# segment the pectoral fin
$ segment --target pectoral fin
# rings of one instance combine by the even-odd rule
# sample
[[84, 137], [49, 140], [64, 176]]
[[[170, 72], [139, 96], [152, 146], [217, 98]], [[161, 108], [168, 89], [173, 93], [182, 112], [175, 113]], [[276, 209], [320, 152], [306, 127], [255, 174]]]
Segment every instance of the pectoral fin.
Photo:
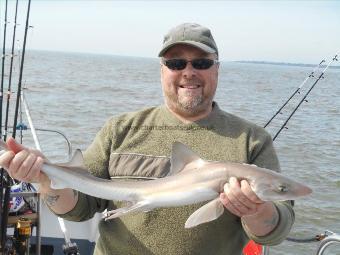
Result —
[[192, 214], [187, 220], [185, 224], [185, 228], [191, 228], [203, 223], [209, 222], [214, 220], [221, 216], [223, 214], [224, 210], [223, 204], [221, 202], [219, 197], [217, 197], [217, 198], [213, 200], [201, 207]]

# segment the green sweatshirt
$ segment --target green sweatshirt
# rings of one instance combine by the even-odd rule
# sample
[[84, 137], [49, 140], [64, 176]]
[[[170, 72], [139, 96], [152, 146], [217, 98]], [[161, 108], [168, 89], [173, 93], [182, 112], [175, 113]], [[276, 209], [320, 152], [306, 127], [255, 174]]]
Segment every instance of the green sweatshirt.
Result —
[[[184, 124], [178, 119], [164, 106], [148, 108], [138, 112], [129, 113], [110, 119], [100, 131], [93, 142], [84, 154], [85, 164], [93, 175], [108, 179], [127, 176], [150, 177], [162, 177], [166, 176], [170, 168], [171, 145], [176, 141], [184, 143], [205, 160], [241, 162], [255, 164], [259, 166], [279, 171], [279, 163], [273, 147], [271, 138], [264, 129], [251, 123], [219, 109], [218, 105], [214, 103], [213, 110], [208, 117], [189, 124]], [[261, 244], [272, 245], [280, 243], [288, 234], [294, 221], [294, 213], [290, 202], [277, 202], [275, 204], [279, 212], [279, 225], [265, 237], [257, 237], [248, 232], [239, 217], [232, 214], [227, 211], [217, 220], [189, 229], [184, 229], [184, 224], [188, 217], [205, 203], [173, 208], [163, 208], [141, 213], [128, 215], [115, 219], [106, 221], [102, 220], [99, 224], [100, 237], [96, 245], [94, 254], [98, 255], [153, 254], [161, 255], [212, 254], [235, 255], [242, 253], [242, 249], [250, 238]], [[89, 219], [97, 212], [101, 212], [106, 209], [110, 210], [123, 206], [122, 202], [114, 202], [92, 197], [79, 192], [79, 201], [73, 210], [61, 216], [69, 220], [80, 221]]]

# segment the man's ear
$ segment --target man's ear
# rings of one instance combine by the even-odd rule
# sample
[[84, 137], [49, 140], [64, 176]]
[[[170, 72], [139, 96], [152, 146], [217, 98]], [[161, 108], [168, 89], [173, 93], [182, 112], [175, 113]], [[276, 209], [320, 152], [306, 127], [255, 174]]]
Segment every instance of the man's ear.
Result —
[[164, 65], [162, 64], [160, 64], [160, 72], [161, 78], [162, 80], [164, 69]]

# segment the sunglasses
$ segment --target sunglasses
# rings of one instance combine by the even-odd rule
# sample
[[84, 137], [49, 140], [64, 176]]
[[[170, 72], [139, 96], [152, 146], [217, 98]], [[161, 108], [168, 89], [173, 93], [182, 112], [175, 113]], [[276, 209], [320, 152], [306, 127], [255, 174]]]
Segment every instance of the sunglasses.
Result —
[[185, 69], [188, 63], [190, 62], [193, 68], [199, 70], [206, 70], [208, 69], [215, 64], [219, 63], [219, 61], [218, 60], [203, 58], [199, 58], [201, 59], [195, 59], [188, 61], [190, 60], [182, 59], [167, 59], [169, 60], [163, 59], [162, 58], [161, 63], [168, 67], [169, 69], [174, 70], [181, 70]]

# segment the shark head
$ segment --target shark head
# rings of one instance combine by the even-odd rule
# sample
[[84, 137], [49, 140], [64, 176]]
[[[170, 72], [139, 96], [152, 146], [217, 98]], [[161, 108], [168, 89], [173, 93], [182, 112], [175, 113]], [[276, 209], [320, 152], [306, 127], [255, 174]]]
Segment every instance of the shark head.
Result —
[[297, 182], [291, 179], [279, 174], [274, 173], [270, 173], [270, 175], [262, 178], [258, 178], [254, 181], [250, 183], [252, 188], [260, 199], [264, 201], [277, 201], [292, 200], [304, 196], [308, 195], [313, 192], [310, 188], [303, 184]]

